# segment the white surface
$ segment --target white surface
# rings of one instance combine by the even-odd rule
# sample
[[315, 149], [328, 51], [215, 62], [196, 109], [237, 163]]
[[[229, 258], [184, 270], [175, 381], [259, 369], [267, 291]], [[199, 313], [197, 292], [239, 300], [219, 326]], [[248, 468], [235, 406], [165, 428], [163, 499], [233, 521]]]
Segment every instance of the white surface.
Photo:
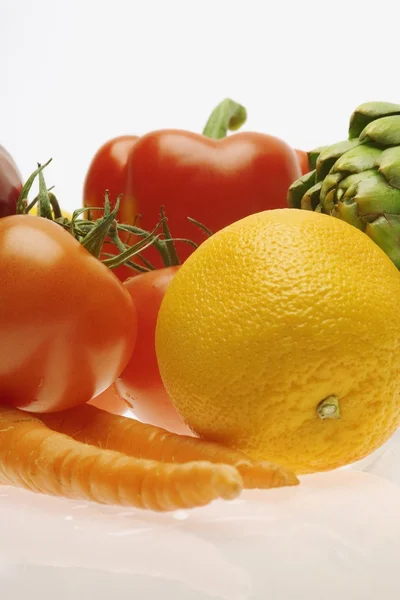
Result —
[[300, 487], [266, 491], [249, 491], [233, 503], [219, 501], [201, 509], [162, 514], [82, 503], [48, 497], [6, 487], [0, 489], [0, 586], [4, 600], [19, 600], [26, 597], [36, 600], [84, 600], [88, 598], [122, 600], [133, 597], [143, 600], [205, 600], [215, 598], [223, 600], [294, 600], [302, 599], [313, 600], [398, 600], [400, 593], [398, 566], [400, 554], [400, 435], [396, 435], [375, 460], [364, 463], [365, 472], [351, 468], [330, 473], [303, 477]]
[[369, 100], [400, 101], [396, 69], [398, 53], [398, 27], [393, 0], [380, 0], [379, 6], [371, 0], [337, 0], [333, 5], [317, 0], [278, 2], [266, 0], [45, 0], [0, 0], [0, 142], [13, 153], [25, 177], [40, 163], [53, 156], [53, 163], [47, 170], [48, 185], [56, 185], [56, 192], [65, 208], [80, 206], [83, 179], [93, 154], [107, 139], [123, 133], [142, 134], [152, 129], [174, 127], [201, 131], [211, 110], [219, 101], [228, 96], [244, 104], [249, 114], [247, 128], [279, 136], [294, 146], [308, 149], [346, 138], [349, 115], [359, 103]]

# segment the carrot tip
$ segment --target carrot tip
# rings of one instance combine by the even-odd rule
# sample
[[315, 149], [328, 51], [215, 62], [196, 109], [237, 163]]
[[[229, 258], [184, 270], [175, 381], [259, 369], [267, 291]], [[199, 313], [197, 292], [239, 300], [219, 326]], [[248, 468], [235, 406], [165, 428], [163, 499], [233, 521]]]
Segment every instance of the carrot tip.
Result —
[[299, 480], [295, 473], [292, 472], [282, 468], [280, 470], [280, 474], [285, 482], [285, 485], [292, 486], [299, 485]]
[[241, 461], [235, 465], [242, 476], [245, 488], [250, 489], [266, 489], [278, 487], [298, 485], [299, 481], [294, 473], [280, 466], [266, 462]]

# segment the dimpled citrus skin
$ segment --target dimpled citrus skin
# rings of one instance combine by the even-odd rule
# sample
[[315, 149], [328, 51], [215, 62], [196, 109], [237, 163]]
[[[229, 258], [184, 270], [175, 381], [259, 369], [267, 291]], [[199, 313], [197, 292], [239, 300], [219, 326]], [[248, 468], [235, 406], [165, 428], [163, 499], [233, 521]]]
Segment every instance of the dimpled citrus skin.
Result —
[[[156, 334], [156, 346], [161, 376], [176, 407], [193, 431], [207, 439], [221, 442], [243, 451], [255, 459], [269, 460], [292, 469], [299, 474], [333, 469], [362, 458], [384, 443], [396, 429], [400, 414], [400, 274], [387, 256], [362, 232], [338, 219], [310, 211], [283, 209], [255, 214], [231, 225], [204, 242], [183, 265], [168, 289], [160, 310]], [[318, 404], [330, 395], [337, 395], [341, 417], [321, 419], [317, 412]]]

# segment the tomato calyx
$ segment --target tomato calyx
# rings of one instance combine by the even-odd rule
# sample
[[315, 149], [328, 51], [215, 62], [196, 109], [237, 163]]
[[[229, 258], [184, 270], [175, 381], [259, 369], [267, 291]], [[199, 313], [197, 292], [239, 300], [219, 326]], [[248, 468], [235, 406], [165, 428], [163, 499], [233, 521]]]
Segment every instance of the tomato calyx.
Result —
[[[160, 218], [151, 232], [136, 226], [117, 222], [117, 218], [122, 193], [117, 198], [113, 208], [111, 204], [108, 190], [105, 191], [104, 206], [100, 207], [84, 207], [73, 211], [71, 218], [64, 217], [56, 197], [47, 186], [44, 178], [43, 171], [50, 163], [52, 158], [42, 165], [39, 162], [37, 168], [29, 177], [22, 188], [17, 204], [16, 214], [27, 215], [32, 208], [37, 204], [37, 216], [51, 220], [58, 224], [71, 234], [87, 251], [111, 269], [124, 265], [128, 266], [139, 273], [157, 269], [142, 255], [143, 251], [152, 246], [160, 253], [165, 267], [176, 266], [181, 264], [174, 241], [183, 241], [197, 248], [197, 244], [189, 239], [173, 238], [170, 231], [164, 207], [160, 206]], [[36, 177], [39, 181], [39, 194], [28, 204], [28, 196]], [[120, 232], [140, 238], [137, 242], [131, 245], [123, 242], [120, 236]], [[104, 245], [106, 241], [111, 243], [118, 250], [118, 254], [104, 253]], [[187, 216], [191, 222], [200, 227], [210, 236], [211, 232], [206, 226]], [[91, 220], [91, 211], [102, 211], [102, 216], [96, 220]], [[85, 212], [89, 218], [82, 218]], [[140, 263], [132, 260], [134, 256]]]
[[[164, 267], [180, 266], [181, 262], [178, 253], [176, 249], [175, 242], [185, 242], [197, 250], [198, 244], [187, 238], [179, 238], [173, 237], [168, 225], [168, 219], [165, 213], [165, 206], [160, 206], [160, 220], [153, 231], [149, 232], [134, 225], [120, 224], [115, 220], [108, 233], [108, 237], [112, 243], [116, 246], [121, 255], [115, 257], [109, 254], [109, 258], [103, 261], [108, 267], [113, 268], [122, 264], [127, 264], [133, 268], [140, 272], [146, 272], [157, 269], [150, 261], [143, 256], [142, 252], [148, 247], [153, 246], [158, 251], [161, 256]], [[123, 243], [119, 235], [119, 231], [138, 236], [142, 236], [143, 239], [137, 245], [137, 250], [135, 255], [143, 264], [143, 266], [136, 263], [126, 262], [120, 263], [115, 259], [127, 257], [134, 246], [130, 246]], [[200, 228], [210, 237], [212, 233], [205, 225], [190, 217], [186, 218]], [[156, 234], [160, 226], [162, 229], [162, 233]]]

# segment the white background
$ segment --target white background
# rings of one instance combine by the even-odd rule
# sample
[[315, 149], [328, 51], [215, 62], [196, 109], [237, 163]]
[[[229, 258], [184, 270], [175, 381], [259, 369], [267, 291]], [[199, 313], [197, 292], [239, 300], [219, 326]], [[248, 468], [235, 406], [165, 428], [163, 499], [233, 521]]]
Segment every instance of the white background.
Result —
[[[25, 178], [39, 162], [54, 157], [46, 175], [49, 186], [53, 184], [64, 208], [80, 206], [83, 180], [93, 154], [105, 140], [124, 133], [141, 134], [155, 128], [174, 127], [201, 131], [212, 108], [226, 96], [245, 104], [249, 115], [246, 128], [277, 135], [296, 147], [307, 149], [346, 138], [349, 115], [359, 103], [371, 100], [400, 101], [399, 77], [400, 47], [399, 22], [393, 2], [345, 1], [189, 0], [79, 0], [0, 0], [0, 142], [13, 154]], [[398, 563], [400, 531], [399, 506], [399, 436], [384, 454], [368, 466], [366, 473], [349, 470], [314, 476], [296, 490], [287, 488], [265, 496], [247, 493], [245, 502], [217, 503], [191, 514], [151, 515], [68, 502], [9, 488], [1, 490], [0, 531], [0, 584], [5, 600], [18, 600], [28, 596], [33, 600], [79, 600], [83, 598], [146, 598], [261, 600], [268, 594], [276, 600], [299, 598], [337, 600], [399, 599]]]
[[14, 156], [25, 178], [40, 163], [53, 156], [53, 162], [47, 171], [47, 183], [54, 186], [64, 208], [80, 206], [83, 180], [93, 154], [107, 139], [124, 133], [141, 134], [153, 129], [169, 127], [201, 131], [212, 108], [226, 96], [245, 104], [249, 113], [246, 128], [277, 135], [294, 146], [307, 149], [346, 138], [349, 115], [359, 103], [371, 100], [400, 101], [399, 78], [399, 29], [393, 2], [345, 1], [330, 2], [305, 0], [298, 2], [258, 0], [159, 0], [0, 0], [0, 141]]

